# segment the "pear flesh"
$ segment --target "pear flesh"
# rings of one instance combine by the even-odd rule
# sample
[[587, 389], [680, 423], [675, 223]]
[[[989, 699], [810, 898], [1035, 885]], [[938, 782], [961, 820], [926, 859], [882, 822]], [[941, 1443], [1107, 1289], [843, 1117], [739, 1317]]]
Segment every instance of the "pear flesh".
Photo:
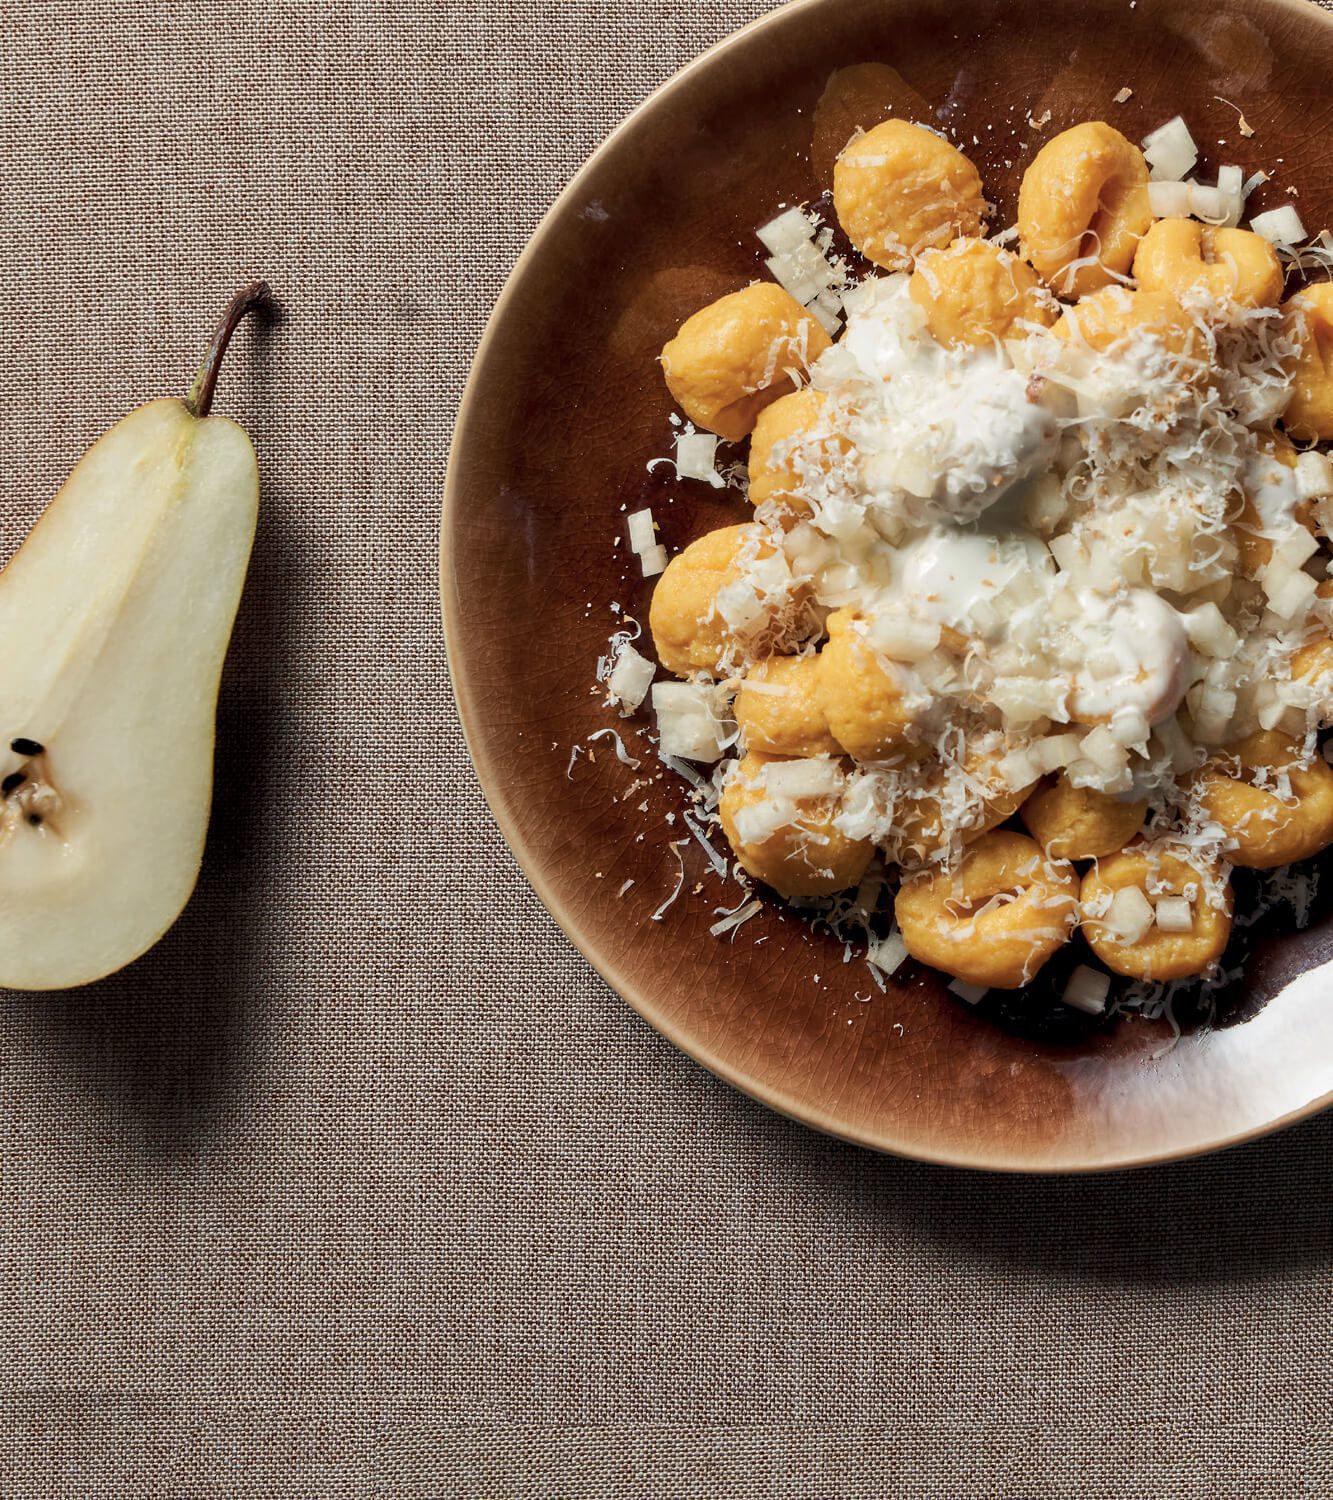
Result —
[[255, 454], [245, 431], [226, 418], [196, 416], [182, 400], [164, 399], [139, 407], [110, 429], [86, 454], [0, 577], [0, 636], [10, 648], [0, 667], [0, 955], [0, 986], [41, 991], [83, 984], [114, 972], [148, 949], [170, 927], [190, 897], [200, 869], [211, 803], [216, 704], [223, 661], [241, 594], [256, 527], [259, 487]]

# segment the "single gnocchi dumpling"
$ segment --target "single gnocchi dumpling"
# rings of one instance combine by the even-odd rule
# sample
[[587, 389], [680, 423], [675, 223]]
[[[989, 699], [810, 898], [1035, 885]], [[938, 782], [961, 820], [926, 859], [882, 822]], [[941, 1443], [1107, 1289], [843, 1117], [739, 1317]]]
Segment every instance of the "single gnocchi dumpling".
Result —
[[1333, 438], [1333, 283], [1321, 282], [1303, 289], [1282, 305], [1289, 315], [1298, 315], [1303, 329], [1301, 350], [1293, 372], [1293, 394], [1283, 416], [1285, 430], [1297, 441], [1306, 442]]
[[1140, 242], [1133, 258], [1133, 272], [1141, 290], [1167, 292], [1179, 297], [1195, 288], [1204, 290], [1221, 304], [1231, 303], [1253, 308], [1275, 307], [1282, 298], [1284, 275], [1274, 247], [1254, 232], [1233, 228], [1215, 228], [1190, 219], [1166, 219], [1154, 223]]
[[772, 283], [758, 283], [723, 297], [691, 316], [662, 350], [661, 361], [669, 391], [690, 421], [733, 442], [748, 436], [763, 408], [803, 383], [810, 365], [832, 345], [828, 333], [788, 292]]
[[1048, 855], [1058, 859], [1083, 860], [1100, 858], [1120, 850], [1141, 832], [1147, 809], [1146, 800], [1123, 800], [1092, 788], [1074, 786], [1064, 771], [1030, 795], [1021, 807], [1021, 819]]
[[843, 773], [837, 761], [780, 759], [750, 752], [739, 762], [720, 799], [719, 813], [723, 829], [741, 865], [752, 875], [788, 899], [828, 895], [858, 884], [875, 852], [871, 839], [850, 839], [834, 825], [840, 809]]
[[1307, 762], [1298, 741], [1277, 731], [1259, 731], [1219, 754], [1196, 774], [1203, 810], [1222, 827], [1237, 846], [1227, 854], [1232, 863], [1245, 868], [1268, 869], [1311, 857], [1333, 844], [1333, 769], [1318, 754]]
[[937, 759], [925, 776], [918, 795], [901, 797], [895, 807], [894, 821], [897, 832], [885, 851], [904, 868], [914, 868], [934, 860], [950, 842], [949, 833], [956, 830], [960, 844], [967, 846], [1004, 822], [1019, 809], [1030, 789], [1010, 787], [1000, 773], [998, 752], [992, 748], [969, 744], [960, 769], [952, 773]]
[[[1095, 954], [1114, 973], [1139, 980], [1166, 981], [1200, 975], [1222, 956], [1231, 932], [1231, 898], [1229, 885], [1224, 886], [1220, 900], [1208, 896], [1220, 884], [1220, 876], [1160, 847], [1140, 843], [1101, 859], [1083, 878], [1081, 890], [1082, 932]], [[1172, 903], [1170, 920], [1165, 916], [1164, 900]]]
[[1053, 330], [1057, 336], [1072, 343], [1082, 343], [1097, 353], [1113, 352], [1133, 339], [1151, 339], [1168, 357], [1199, 361], [1201, 373], [1206, 365], [1206, 344], [1202, 331], [1170, 291], [1131, 290], [1121, 287], [1109, 287], [1084, 297], [1074, 306], [1067, 308]]
[[819, 657], [819, 696], [830, 732], [846, 752], [861, 761], [878, 761], [901, 749], [908, 740], [916, 718], [906, 678], [900, 669], [874, 651], [866, 636], [866, 621], [851, 609], [836, 610], [827, 620], [828, 640]]
[[910, 270], [915, 257], [930, 248], [943, 249], [960, 236], [978, 236], [988, 210], [978, 170], [962, 152], [932, 131], [899, 119], [889, 119], [852, 141], [843, 150], [834, 169], [834, 207], [841, 226], [857, 249], [871, 261], [889, 271]]
[[749, 462], [749, 499], [756, 508], [769, 502], [782, 508], [784, 524], [810, 515], [810, 507], [800, 492], [803, 482], [816, 481], [833, 470], [851, 447], [846, 438], [833, 431], [829, 419], [830, 404], [826, 393], [807, 388], [781, 397], [761, 413], [752, 432]]
[[1079, 879], [1070, 863], [1049, 859], [1033, 840], [1015, 832], [997, 830], [987, 833], [966, 851], [956, 871], [924, 870], [905, 878], [896, 897], [895, 916], [910, 955], [966, 982], [988, 988], [1014, 989], [1025, 985], [1068, 940], [1077, 920]]
[[748, 672], [735, 699], [734, 712], [746, 748], [763, 754], [794, 757], [841, 756], [842, 748], [830, 733], [819, 690], [820, 669], [817, 655], [778, 656], [759, 663]]
[[1154, 221], [1147, 195], [1149, 172], [1142, 151], [1106, 122], [1085, 122], [1061, 133], [1045, 144], [1025, 172], [1019, 192], [1018, 225], [1023, 252], [1042, 277], [1061, 297], [1079, 297], [1108, 286], [1130, 270], [1139, 241]]
[[927, 250], [918, 255], [910, 283], [910, 295], [925, 314], [928, 328], [937, 341], [948, 346], [984, 346], [1026, 333], [1031, 325], [1050, 327], [1059, 315], [1059, 307], [1029, 264], [991, 241], [974, 238], [959, 239], [946, 250]]
[[672, 559], [656, 584], [649, 612], [649, 626], [660, 663], [677, 675], [737, 670], [754, 657], [766, 654], [765, 640], [797, 629], [809, 596], [809, 585], [793, 581], [784, 558], [757, 523], [721, 528], [705, 534]]

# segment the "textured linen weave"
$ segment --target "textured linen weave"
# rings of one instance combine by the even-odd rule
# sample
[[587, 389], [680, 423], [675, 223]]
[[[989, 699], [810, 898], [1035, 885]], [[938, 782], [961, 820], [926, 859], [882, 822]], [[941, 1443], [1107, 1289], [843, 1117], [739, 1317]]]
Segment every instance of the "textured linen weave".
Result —
[[0, 1494], [17, 1497], [730, 1497], [1328, 1495], [1329, 1118], [1207, 1162], [1091, 1181], [994, 1180], [879, 1158], [816, 1135], [731, 1092], [657, 1038], [597, 978], [537, 904], [494, 828], [470, 768], [448, 692], [435, 582], [438, 504], [452, 421], [472, 353], [508, 269], [558, 189], [622, 115], [699, 50], [767, 9], [765, 0], [262, 4], [86, 0], [0, 7], [1, 547], [12, 548], [88, 442], [136, 402], [182, 388], [226, 294], [255, 273], [273, 280], [286, 311], [280, 327], [239, 337], [219, 401], [253, 433], [262, 460], [263, 520], [222, 697], [218, 803], [202, 886], [182, 923], [132, 972], [77, 994], [4, 998]]

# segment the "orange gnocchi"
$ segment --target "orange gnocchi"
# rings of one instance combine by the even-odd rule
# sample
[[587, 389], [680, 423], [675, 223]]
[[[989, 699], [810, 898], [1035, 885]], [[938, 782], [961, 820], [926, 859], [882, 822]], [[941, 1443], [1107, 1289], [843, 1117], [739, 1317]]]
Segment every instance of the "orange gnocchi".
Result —
[[[1333, 846], [1333, 770], [1311, 748], [1333, 713], [1333, 501], [1333, 460], [1298, 447], [1333, 435], [1333, 287], [1308, 287], [1283, 303], [1284, 263], [1261, 233], [1154, 214], [1153, 205], [1196, 211], [1237, 173], [1228, 168], [1215, 189], [1170, 178], [1190, 143], [1177, 120], [1145, 140], [1159, 187], [1140, 148], [1104, 120], [1078, 124], [1047, 141], [1022, 176], [1014, 234], [984, 237], [990, 208], [977, 166], [942, 134], [902, 118], [901, 100], [923, 102], [894, 70], [877, 65], [842, 72], [820, 102], [820, 159], [831, 163], [836, 224], [864, 259], [842, 258], [823, 203], [790, 206], [758, 231], [775, 281], [728, 293], [685, 320], [660, 357], [669, 392], [690, 423], [735, 443], [747, 439], [749, 523], [707, 532], [666, 563], [669, 526], [631, 514], [629, 540], [656, 582], [648, 622], [661, 664], [686, 683], [652, 683], [652, 664], [633, 660], [620, 681], [652, 697], [668, 752], [715, 768], [693, 782], [748, 876], [837, 922], [875, 906], [888, 878], [902, 950], [971, 988], [1024, 988], [1078, 930], [1108, 973], [1151, 983], [1215, 974], [1232, 932], [1231, 866], [1270, 870]], [[678, 422], [676, 479], [742, 489], [738, 465], [715, 465], [715, 441]], [[1106, 1000], [1110, 979], [1078, 968], [1063, 999], [1086, 1010]]]
[[1284, 279], [1281, 265], [1273, 246], [1253, 232], [1234, 228], [1216, 228], [1188, 219], [1166, 219], [1153, 223], [1139, 243], [1133, 259], [1133, 273], [1141, 290], [1170, 293], [1178, 298], [1195, 288], [1204, 290], [1220, 303], [1231, 301], [1251, 308], [1275, 307], [1282, 298]]
[[1282, 418], [1287, 431], [1296, 440], [1306, 442], [1333, 438], [1333, 283], [1322, 282], [1307, 287], [1284, 303], [1284, 309], [1298, 320], [1303, 330], [1301, 350], [1294, 371], [1294, 392]]
[[[1224, 953], [1232, 925], [1230, 889], [1219, 871], [1199, 867], [1177, 854], [1148, 844], [1137, 844], [1100, 860], [1083, 877], [1080, 894], [1083, 934], [1096, 956], [1114, 973], [1134, 979], [1157, 982], [1187, 978], [1204, 973]], [[1157, 917], [1164, 899], [1185, 904], [1183, 918], [1169, 930]], [[1221, 884], [1221, 895], [1210, 897], [1209, 890]]]
[[1320, 757], [1305, 757], [1295, 739], [1274, 731], [1258, 731], [1220, 754], [1197, 775], [1202, 806], [1224, 829], [1235, 845], [1229, 856], [1233, 864], [1265, 870], [1308, 858], [1333, 844], [1333, 769]]
[[852, 611], [838, 610], [827, 621], [828, 640], [819, 658], [819, 698], [829, 730], [844, 751], [863, 761], [879, 760], [901, 749], [910, 739], [914, 716], [905, 672], [875, 651], [866, 638], [865, 622]]
[[782, 287], [759, 283], [723, 297], [689, 318], [661, 351], [661, 362], [669, 390], [687, 418], [730, 441], [741, 441], [750, 433], [764, 408], [801, 384], [809, 367], [830, 345], [830, 338], [817, 320]]
[[[734, 614], [730, 621], [721, 602], [728, 586], [744, 588], [747, 565], [780, 556], [774, 542], [753, 525], [736, 525], [707, 533], [671, 560], [655, 589], [649, 615], [649, 626], [660, 661], [669, 670], [683, 676], [693, 672], [715, 673], [741, 663], [756, 647], [755, 619], [748, 619], [744, 629], [734, 622], [747, 616]], [[800, 609], [807, 591], [798, 587], [782, 606], [787, 612]], [[765, 617], [761, 599], [753, 598], [761, 620]]]
[[1149, 171], [1142, 152], [1106, 122], [1087, 122], [1060, 133], [1040, 150], [1023, 176], [1018, 205], [1018, 226], [1024, 253], [1045, 281], [1062, 297], [1079, 297], [1111, 285], [1130, 271], [1139, 242], [1153, 221], [1147, 193]]
[[[849, 838], [837, 828], [836, 764], [829, 762], [805, 762], [767, 757], [751, 751], [742, 759], [722, 795], [718, 811], [722, 827], [741, 864], [753, 876], [789, 899], [827, 895], [858, 883], [875, 850], [870, 840]], [[824, 783], [827, 790], [811, 790], [789, 777], [784, 787], [784, 774], [812, 764], [830, 772]]]
[[784, 523], [809, 515], [810, 507], [800, 494], [805, 474], [815, 472], [826, 474], [833, 470], [849, 449], [845, 438], [828, 431], [824, 419], [827, 402], [826, 394], [807, 388], [781, 397], [761, 412], [752, 434], [749, 461], [749, 498], [752, 505], [774, 504], [782, 510]]
[[1078, 876], [1071, 864], [1050, 860], [1033, 840], [1016, 833], [998, 830], [986, 834], [965, 851], [956, 872], [924, 871], [905, 878], [895, 901], [895, 914], [908, 952], [915, 958], [973, 985], [1013, 990], [1027, 984], [1068, 939], [1077, 919]]
[[820, 693], [820, 663], [817, 655], [799, 657], [778, 656], [759, 663], [746, 674], [735, 701], [736, 720], [748, 749], [767, 755], [795, 757], [840, 756], [844, 749], [830, 732]]
[[1051, 857], [1079, 861], [1099, 858], [1124, 848], [1141, 830], [1147, 811], [1147, 801], [1120, 799], [1092, 788], [1074, 786], [1064, 772], [1047, 785], [1038, 789], [1022, 803], [1021, 816], [1032, 835]]
[[960, 236], [978, 235], [987, 211], [980, 175], [969, 159], [949, 142], [928, 128], [891, 118], [849, 142], [835, 165], [833, 196], [838, 219], [851, 241], [870, 261], [888, 270], [909, 270], [917, 256], [930, 249], [943, 249]]
[[1060, 311], [1031, 266], [1017, 256], [990, 241], [961, 237], [945, 250], [927, 250], [918, 255], [910, 286], [911, 298], [923, 309], [930, 332], [943, 345], [984, 345], [1022, 334], [1032, 327], [1050, 327]]

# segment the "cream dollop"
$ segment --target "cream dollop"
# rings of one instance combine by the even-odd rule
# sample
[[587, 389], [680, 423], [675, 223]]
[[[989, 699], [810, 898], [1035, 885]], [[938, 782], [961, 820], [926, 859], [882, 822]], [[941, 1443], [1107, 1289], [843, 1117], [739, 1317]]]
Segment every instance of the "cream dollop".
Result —
[[993, 601], [1025, 573], [1042, 579], [1055, 571], [1048, 549], [1032, 534], [995, 534], [935, 525], [896, 551], [893, 584], [917, 615], [966, 631], [973, 625], [978, 603]]
[[868, 504], [914, 524], [973, 522], [1020, 481], [1051, 465], [1061, 436], [1055, 413], [1003, 349], [943, 348], [927, 333], [920, 308], [911, 300], [905, 275], [876, 280], [856, 301], [844, 341], [822, 358], [815, 373], [815, 385], [833, 391], [854, 389], [855, 403], [848, 433], [861, 459], [861, 484]]
[[1089, 594], [1082, 599], [1083, 613], [1068, 626], [1071, 634], [1086, 653], [1084, 663], [1074, 673], [1069, 712], [1076, 723], [1110, 722], [1123, 713], [1140, 713], [1150, 728], [1171, 717], [1183, 700], [1191, 678], [1189, 640], [1179, 613], [1151, 590], [1133, 589], [1115, 600]]

